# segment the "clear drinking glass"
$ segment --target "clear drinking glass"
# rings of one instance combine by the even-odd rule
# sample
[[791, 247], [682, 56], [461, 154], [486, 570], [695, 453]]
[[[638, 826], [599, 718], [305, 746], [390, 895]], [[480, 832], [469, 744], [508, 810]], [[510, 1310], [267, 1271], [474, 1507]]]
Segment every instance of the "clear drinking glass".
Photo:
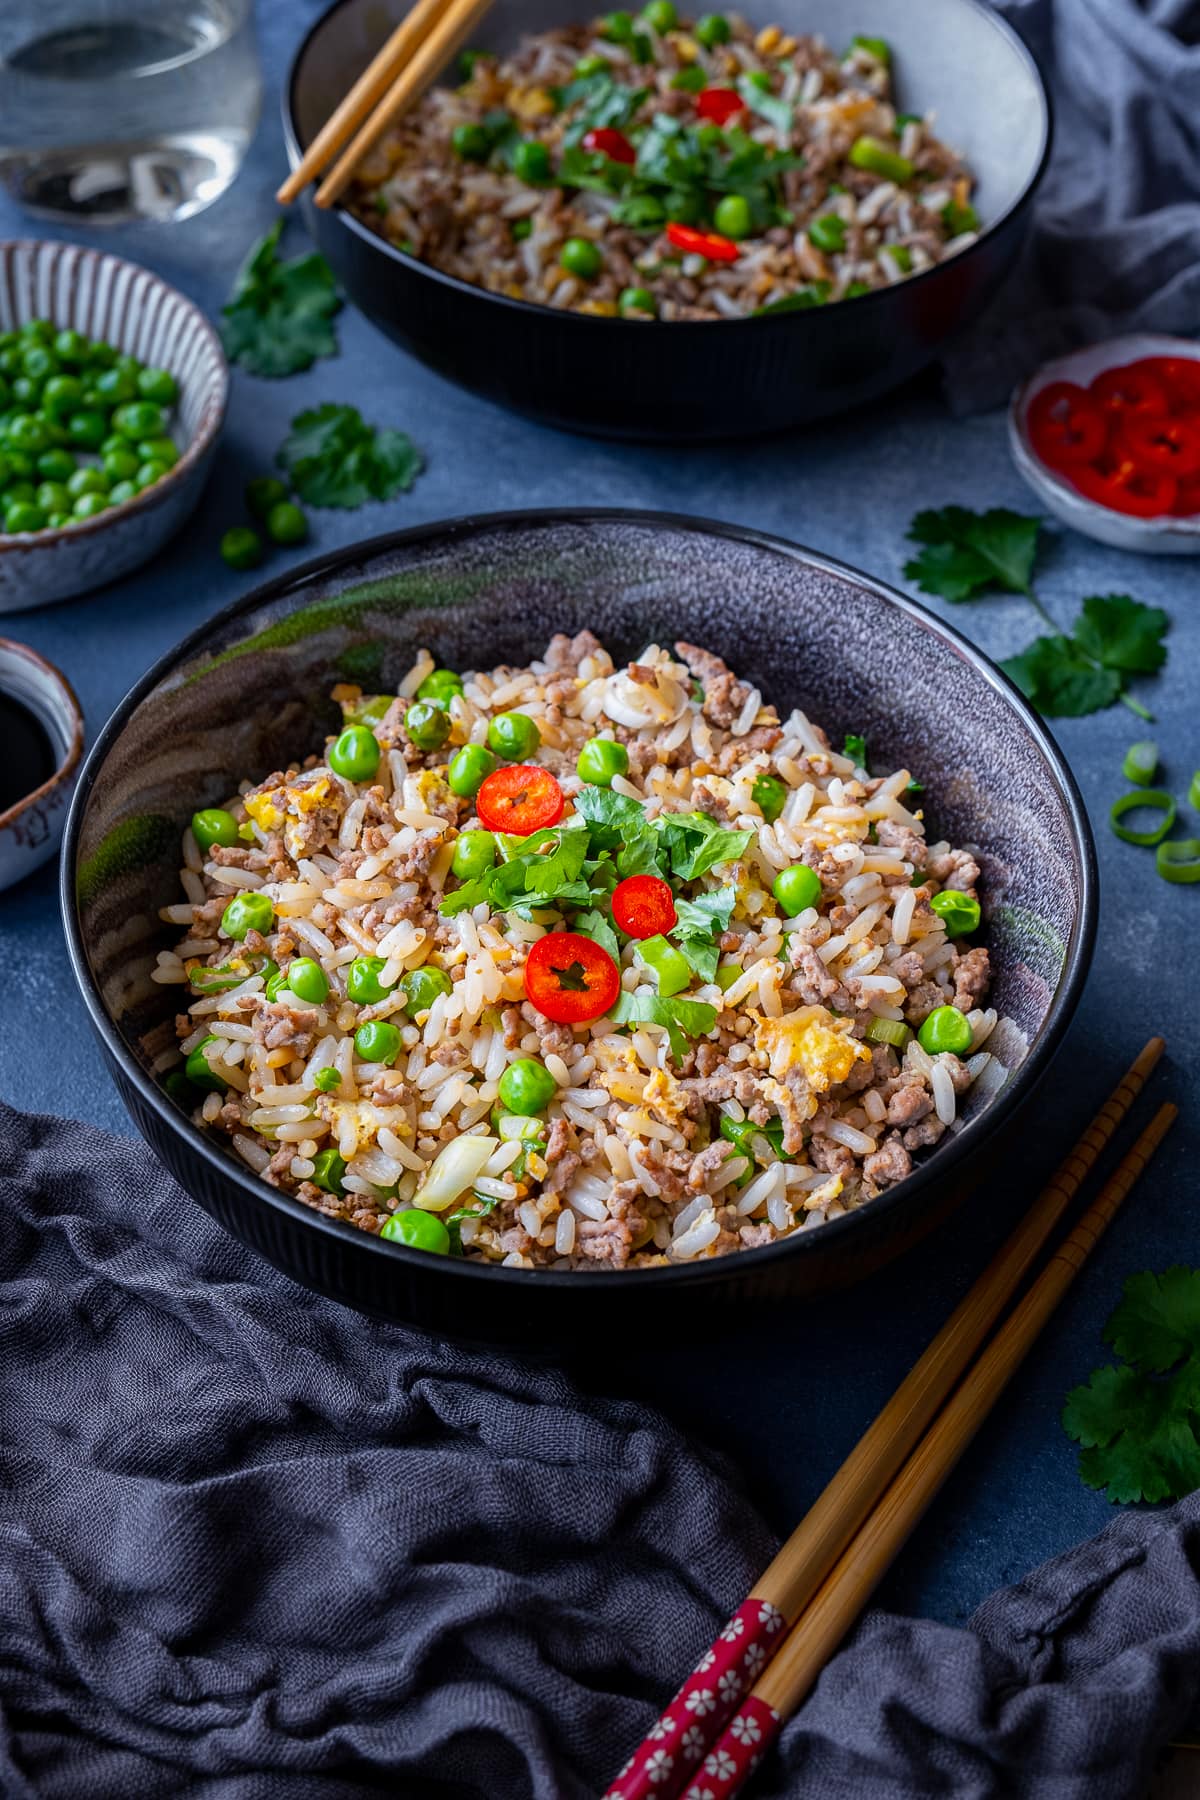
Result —
[[23, 207], [34, 214], [85, 222], [184, 219], [218, 199], [236, 175], [259, 117], [261, 88], [253, 31], [252, 0], [0, 0], [0, 175]]

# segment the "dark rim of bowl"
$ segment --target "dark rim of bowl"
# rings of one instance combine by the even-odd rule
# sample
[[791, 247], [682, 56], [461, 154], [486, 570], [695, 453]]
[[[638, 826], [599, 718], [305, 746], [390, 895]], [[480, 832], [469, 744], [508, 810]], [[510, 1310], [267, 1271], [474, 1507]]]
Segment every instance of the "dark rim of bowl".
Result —
[[[65, 752], [56, 756], [56, 765], [51, 775], [35, 789], [18, 799], [8, 808], [0, 812], [0, 829], [8, 827], [25, 811], [48, 796], [55, 788], [73, 777], [82, 756], [84, 737], [84, 717], [77, 697], [71, 684], [57, 666], [31, 647], [13, 639], [0, 636], [0, 645], [51, 677], [70, 723], [70, 741]], [[28, 710], [34, 712], [49, 737], [49, 731], [25, 690], [15, 691], [0, 681], [0, 692], [6, 692]]]
[[[395, 1257], [466, 1280], [505, 1281], [527, 1285], [702, 1284], [740, 1271], [747, 1274], [782, 1256], [804, 1254], [806, 1244], [835, 1242], [854, 1231], [860, 1214], [906, 1206], [935, 1175], [945, 1174], [990, 1138], [1042, 1076], [1074, 1012], [1086, 978], [1097, 923], [1098, 879], [1094, 844], [1081, 792], [1056, 742], [1013, 683], [988, 657], [926, 608], [873, 577], [835, 559], [755, 529], [673, 513], [622, 508], [547, 508], [474, 515], [419, 525], [331, 551], [261, 585], [205, 621], [153, 665], [120, 702], [98, 736], [81, 771], [65, 829], [60, 868], [60, 898], [70, 963], [93, 1025], [109, 1055], [160, 1122], [206, 1162], [214, 1175], [238, 1186], [248, 1204], [266, 1205], [369, 1254]], [[89, 795], [109, 751], [141, 700], [216, 631], [240, 616], [386, 552], [432, 540], [448, 541], [506, 528], [555, 527], [565, 524], [661, 528], [730, 540], [825, 571], [890, 603], [938, 638], [1000, 694], [1037, 747], [1066, 804], [1080, 876], [1080, 897], [1062, 972], [1043, 1025], [1024, 1062], [978, 1118], [903, 1181], [854, 1212], [769, 1246], [680, 1266], [612, 1271], [521, 1269], [427, 1255], [320, 1214], [267, 1183], [218, 1146], [217, 1138], [193, 1125], [133, 1057], [108, 1014], [93, 979], [76, 910], [74, 875], [79, 835]]]
[[156, 272], [112, 252], [66, 241], [30, 238], [0, 240], [0, 252], [11, 249], [29, 249], [40, 253], [69, 251], [93, 263], [105, 260], [144, 275], [178, 302], [200, 327], [200, 334], [215, 354], [217, 381], [214, 391], [201, 401], [205, 413], [194, 437], [182, 450], [177, 461], [154, 484], [125, 501], [90, 518], [77, 520], [68, 526], [22, 533], [0, 534], [0, 554], [77, 541], [102, 531], [119, 521], [151, 510], [173, 494], [214, 446], [226, 414], [229, 392], [229, 368], [219, 336], [200, 307]]
[[[876, 305], [899, 288], [926, 284], [948, 268], [974, 258], [990, 236], [1028, 205], [1045, 173], [1052, 148], [1054, 125], [1052, 100], [1036, 58], [1016, 29], [982, 0], [955, 0], [981, 17], [1008, 43], [1031, 74], [1041, 100], [1042, 143], [1037, 165], [1023, 189], [1000, 216], [984, 225], [975, 243], [952, 259], [952, 264], [938, 263], [899, 284], [856, 297], [855, 305]], [[404, 269], [490, 303], [539, 316], [552, 312], [556, 318], [586, 327], [602, 326], [630, 331], [646, 329], [645, 322], [583, 313], [496, 293], [409, 256], [339, 203], [331, 212], [355, 235]], [[281, 115], [289, 166], [295, 168], [302, 154], [294, 120], [293, 97], [301, 66], [316, 33], [351, 0], [336, 0], [307, 30], [289, 65], [281, 94]], [[727, 328], [762, 325], [768, 320], [751, 316], [730, 320], [684, 320], [671, 322], [671, 331], [705, 332], [716, 322]], [[770, 323], [788, 326], [811, 317], [808, 312], [775, 314]]]

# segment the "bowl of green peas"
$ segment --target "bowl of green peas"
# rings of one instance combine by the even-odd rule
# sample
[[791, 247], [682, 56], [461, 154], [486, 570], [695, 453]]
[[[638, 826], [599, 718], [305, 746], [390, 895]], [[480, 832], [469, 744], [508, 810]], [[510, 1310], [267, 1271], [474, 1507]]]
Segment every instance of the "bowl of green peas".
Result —
[[228, 371], [218, 336], [197, 307], [151, 272], [110, 254], [54, 241], [0, 241], [0, 613], [49, 604], [107, 584], [150, 559], [179, 528], [199, 501], [228, 401]]

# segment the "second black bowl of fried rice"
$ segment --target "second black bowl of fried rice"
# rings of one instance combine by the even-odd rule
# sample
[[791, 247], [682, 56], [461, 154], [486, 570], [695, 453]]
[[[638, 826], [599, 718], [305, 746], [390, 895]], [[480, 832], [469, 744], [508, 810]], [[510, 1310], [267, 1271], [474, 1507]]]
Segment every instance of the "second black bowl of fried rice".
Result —
[[[1051, 737], [1007, 680], [948, 626], [867, 576], [761, 534], [649, 513], [510, 514], [434, 525], [341, 550], [260, 589], [203, 626], [138, 684], [102, 732], [82, 773], [63, 848], [63, 905], [72, 963], [113, 1074], [137, 1124], [181, 1183], [231, 1231], [295, 1277], [362, 1309], [464, 1336], [561, 1344], [606, 1328], [680, 1329], [730, 1302], [818, 1292], [859, 1279], [928, 1233], [971, 1186], [1060, 1040], [1085, 980], [1097, 912], [1093, 849], [1077, 789]], [[638, 922], [647, 887], [678, 916]]]
[[[1050, 147], [1050, 106], [1035, 62], [1013, 29], [979, 0], [763, 0], [746, 11], [696, 15], [654, 0], [639, 14], [590, 15], [562, 0], [526, 0], [495, 9], [472, 50], [365, 160], [342, 205], [324, 211], [305, 198], [307, 224], [355, 303], [384, 331], [441, 373], [503, 404], [569, 430], [645, 440], [699, 440], [772, 432], [859, 406], [909, 378], [983, 309], [1017, 256]], [[284, 125], [293, 164], [402, 13], [404, 0], [338, 0], [301, 43], [284, 90]]]

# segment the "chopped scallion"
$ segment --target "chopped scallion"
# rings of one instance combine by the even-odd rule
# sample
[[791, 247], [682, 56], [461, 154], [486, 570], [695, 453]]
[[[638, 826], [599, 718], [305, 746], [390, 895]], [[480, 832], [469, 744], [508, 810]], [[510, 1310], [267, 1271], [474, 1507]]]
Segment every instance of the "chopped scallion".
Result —
[[1122, 771], [1126, 780], [1140, 787], [1148, 787], [1153, 780], [1158, 764], [1158, 745], [1151, 740], [1140, 740], [1129, 747], [1123, 760]]
[[[1110, 823], [1114, 832], [1122, 841], [1141, 846], [1154, 846], [1160, 844], [1174, 824], [1177, 812], [1175, 799], [1163, 789], [1144, 788], [1122, 796], [1110, 808]], [[1124, 825], [1120, 822], [1126, 813], [1140, 809], [1162, 812], [1162, 822], [1148, 830], [1139, 830]]]
[[1156, 868], [1159, 875], [1165, 880], [1174, 884], [1190, 884], [1200, 881], [1200, 839], [1178, 839], [1158, 843], [1156, 851]]
[[879, 1017], [875, 1017], [866, 1028], [865, 1037], [871, 1041], [888, 1044], [898, 1049], [905, 1049], [913, 1034], [910, 1027], [902, 1021]]

